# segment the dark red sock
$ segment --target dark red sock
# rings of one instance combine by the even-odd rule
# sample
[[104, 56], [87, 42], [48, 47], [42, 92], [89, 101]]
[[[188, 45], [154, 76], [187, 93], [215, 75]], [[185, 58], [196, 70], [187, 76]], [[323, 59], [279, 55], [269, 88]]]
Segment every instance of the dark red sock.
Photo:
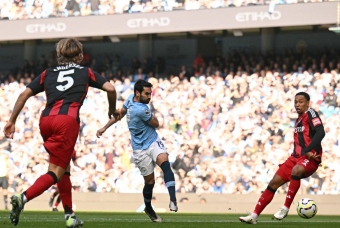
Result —
[[300, 187], [301, 182], [299, 177], [295, 176], [291, 176], [291, 180], [289, 186], [286, 198], [284, 205], [285, 207], [290, 208], [291, 205], [294, 199], [296, 194], [298, 191]]
[[61, 180], [58, 184], [59, 193], [61, 198], [65, 213], [66, 214], [71, 214], [73, 213], [72, 206], [72, 187], [70, 179], [70, 173], [66, 171]]
[[260, 215], [265, 208], [272, 200], [274, 196], [276, 190], [273, 189], [268, 186], [266, 190], [264, 191], [259, 199], [255, 208], [254, 211], [255, 214]]
[[58, 206], [61, 200], [59, 195], [54, 205], [55, 207], [59, 207]]
[[27, 189], [24, 193], [27, 199], [27, 202], [35, 198], [40, 195], [57, 182], [57, 178], [55, 174], [53, 172], [49, 172], [39, 177], [32, 186]]
[[54, 192], [51, 198], [55, 199], [54, 198], [60, 193], [58, 192]]

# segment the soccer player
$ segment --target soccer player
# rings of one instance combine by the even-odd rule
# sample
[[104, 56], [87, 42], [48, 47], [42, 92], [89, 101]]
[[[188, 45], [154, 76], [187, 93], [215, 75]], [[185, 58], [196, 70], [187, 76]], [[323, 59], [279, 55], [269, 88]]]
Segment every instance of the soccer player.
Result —
[[108, 128], [126, 115], [128, 126], [131, 136], [131, 142], [133, 150], [133, 156], [136, 164], [144, 178], [145, 182], [143, 192], [145, 207], [144, 211], [150, 218], [154, 222], [162, 222], [162, 220], [154, 211], [151, 204], [153, 187], [155, 183], [154, 170], [156, 164], [161, 168], [164, 174], [164, 180], [170, 196], [170, 202], [169, 207], [171, 211], [177, 212], [178, 209], [176, 199], [174, 174], [171, 170], [167, 152], [162, 141], [155, 130], [159, 125], [157, 118], [152, 114], [147, 104], [151, 101], [152, 84], [144, 80], [138, 80], [134, 86], [134, 94], [130, 95], [124, 104], [120, 111], [120, 118], [111, 119], [105, 126], [97, 131], [97, 137], [100, 137], [106, 130]]
[[[50, 198], [49, 202], [49, 206], [52, 207], [53, 205], [52, 211], [57, 212], [58, 212], [58, 209], [57, 209], [61, 201], [60, 195], [59, 192], [57, 185], [52, 186], [56, 189], [55, 191]], [[72, 160], [74, 165], [79, 168], [83, 168], [81, 166], [80, 167], [76, 160], [77, 159], [76, 156], [76, 152], [74, 149], [72, 156]], [[54, 202], [54, 206], [53, 203], [56, 196], [57, 198], [57, 199], [55, 203]]]
[[100, 75], [89, 68], [78, 65], [83, 60], [83, 53], [82, 44], [78, 41], [71, 38], [61, 40], [56, 44], [57, 59], [59, 66], [53, 68], [49, 68], [44, 71], [30, 83], [24, 91], [19, 95], [9, 120], [4, 129], [5, 137], [12, 138], [15, 131], [15, 123], [20, 112], [29, 98], [41, 92], [45, 91], [47, 101], [46, 106], [41, 115], [39, 126], [42, 137], [44, 141], [44, 146], [49, 155], [49, 165], [47, 173], [39, 177], [34, 184], [21, 194], [12, 195], [11, 199], [12, 209], [10, 213], [10, 221], [15, 227], [18, 223], [20, 214], [26, 203], [40, 195], [54, 184], [57, 183], [65, 213], [66, 227], [80, 227], [84, 223], [76, 217], [72, 210], [72, 197], [70, 175], [70, 162], [79, 131], [80, 126], [79, 111], [86, 96], [87, 92], [89, 86], [101, 89], [107, 92], [109, 107], [108, 111], [109, 117], [117, 115], [119, 113], [116, 109], [116, 91], [113, 85]]
[[8, 189], [8, 155], [4, 152], [0, 152], [0, 188], [2, 188], [2, 192], [4, 200], [5, 208], [5, 210], [8, 210]]
[[239, 221], [250, 224], [256, 224], [258, 217], [264, 209], [272, 200], [277, 189], [290, 180], [290, 183], [285, 202], [278, 212], [274, 214], [274, 218], [278, 220], [282, 220], [288, 215], [289, 209], [296, 194], [300, 187], [300, 180], [309, 177], [317, 170], [319, 165], [321, 162], [322, 151], [321, 142], [325, 135], [324, 127], [320, 118], [316, 111], [309, 107], [310, 97], [306, 92], [300, 92], [296, 94], [294, 103], [296, 111], [298, 114], [298, 118], [296, 121], [294, 131], [294, 149], [292, 154], [284, 163], [280, 165], [278, 170], [261, 196], [257, 203], [253, 213], [247, 216], [239, 218]]
[[[55, 191], [50, 198], [49, 202], [49, 206], [52, 207], [52, 211], [58, 212], [57, 206], [58, 207], [61, 201], [61, 200], [60, 196], [59, 191], [56, 185], [52, 187], [55, 188]], [[55, 197], [57, 197], [57, 199], [55, 203], [53, 204]]]

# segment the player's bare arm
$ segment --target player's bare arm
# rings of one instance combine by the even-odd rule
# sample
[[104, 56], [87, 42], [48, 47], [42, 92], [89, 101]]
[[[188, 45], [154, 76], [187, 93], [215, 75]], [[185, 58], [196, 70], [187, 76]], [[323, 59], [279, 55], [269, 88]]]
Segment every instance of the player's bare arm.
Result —
[[80, 166], [75, 159], [73, 162], [74, 166], [75, 166], [81, 169], [84, 169], [84, 167]]
[[107, 124], [103, 127], [101, 129], [97, 130], [96, 136], [98, 137], [96, 138], [100, 138], [100, 137], [108, 128], [114, 124], [119, 121], [119, 119], [114, 117], [112, 118], [111, 118]]
[[13, 139], [13, 135], [15, 131], [15, 126], [16, 120], [19, 114], [23, 108], [26, 102], [30, 97], [34, 95], [33, 91], [29, 88], [25, 88], [27, 89], [21, 93], [18, 98], [14, 106], [13, 111], [10, 118], [8, 122], [4, 128], [4, 133], [6, 137], [6, 138], [10, 138]]
[[117, 117], [111, 118], [107, 124], [102, 128], [97, 131], [96, 135], [99, 139], [101, 135], [111, 126], [117, 122], [121, 119], [126, 115], [127, 110], [123, 108], [122, 108], [119, 110], [116, 111], [120, 114]]
[[149, 125], [155, 128], [158, 128], [159, 127], [159, 123], [157, 117], [154, 115], [152, 115], [152, 117], [150, 121], [148, 123]]
[[117, 96], [115, 88], [110, 82], [105, 82], [102, 88], [107, 92], [108, 104], [109, 102], [109, 108], [108, 115], [110, 119], [113, 117], [118, 118], [119, 120], [119, 116], [120, 112], [116, 110], [116, 102]]

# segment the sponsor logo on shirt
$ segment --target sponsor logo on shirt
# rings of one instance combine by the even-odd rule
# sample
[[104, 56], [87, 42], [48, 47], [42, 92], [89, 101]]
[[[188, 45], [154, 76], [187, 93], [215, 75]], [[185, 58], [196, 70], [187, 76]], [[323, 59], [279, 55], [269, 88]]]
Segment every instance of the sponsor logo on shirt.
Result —
[[314, 126], [316, 126], [320, 124], [321, 124], [321, 122], [319, 118], [315, 118], [311, 120], [313, 121], [312, 122]]
[[294, 130], [295, 133], [299, 132], [303, 132], [305, 128], [304, 126], [300, 127], [296, 127]]

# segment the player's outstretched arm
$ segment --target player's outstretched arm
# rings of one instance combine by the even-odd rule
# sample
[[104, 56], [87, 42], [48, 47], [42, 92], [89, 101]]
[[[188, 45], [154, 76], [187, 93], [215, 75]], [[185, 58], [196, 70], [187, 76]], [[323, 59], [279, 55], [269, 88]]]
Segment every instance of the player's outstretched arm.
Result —
[[111, 118], [107, 124], [102, 128], [97, 131], [96, 135], [99, 139], [101, 135], [111, 126], [117, 122], [121, 119], [126, 115], [127, 110], [123, 108], [122, 108], [119, 110], [116, 111], [119, 112], [119, 116], [117, 117]]
[[4, 133], [7, 139], [8, 138], [13, 138], [13, 135], [15, 131], [15, 125], [17, 118], [19, 114], [23, 108], [26, 102], [30, 97], [34, 95], [34, 93], [31, 88], [26, 88], [26, 90], [21, 93], [18, 98], [14, 106], [13, 111], [11, 115], [9, 120], [4, 129]]

